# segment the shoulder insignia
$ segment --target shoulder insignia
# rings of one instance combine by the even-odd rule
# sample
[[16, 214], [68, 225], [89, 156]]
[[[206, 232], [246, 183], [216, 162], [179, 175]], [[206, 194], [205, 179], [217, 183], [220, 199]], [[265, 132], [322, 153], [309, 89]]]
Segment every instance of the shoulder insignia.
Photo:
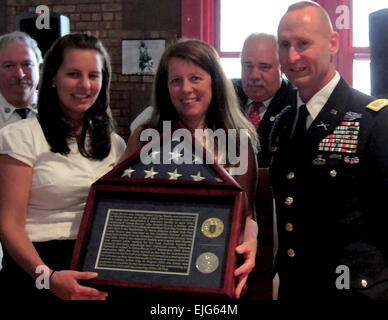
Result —
[[377, 112], [386, 106], [388, 106], [388, 99], [377, 99], [368, 104], [366, 107], [367, 108]]

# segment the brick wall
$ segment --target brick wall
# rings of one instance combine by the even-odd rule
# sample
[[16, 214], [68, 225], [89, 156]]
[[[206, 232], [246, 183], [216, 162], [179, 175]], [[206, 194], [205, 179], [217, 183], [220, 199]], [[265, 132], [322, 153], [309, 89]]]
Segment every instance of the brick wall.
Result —
[[[142, 0], [142, 7], [133, 6], [138, 2], [134, 0], [20, 0], [1, 0], [2, 6], [6, 11], [5, 15], [6, 24], [3, 20], [1, 25], [5, 25], [6, 30], [0, 30], [0, 32], [10, 32], [16, 29], [17, 16], [21, 13], [28, 12], [35, 12], [36, 7], [43, 4], [49, 7], [50, 11], [66, 15], [70, 20], [70, 32], [89, 31], [100, 38], [110, 53], [112, 62], [111, 108], [120, 134], [127, 140], [129, 133], [129, 125], [131, 121], [149, 102], [152, 84], [153, 76], [121, 75], [121, 41], [133, 39], [166, 39], [167, 44], [180, 35], [180, 19], [176, 16], [175, 28], [171, 28], [171, 23], [165, 31], [159, 25], [157, 30], [153, 31], [148, 18], [146, 31], [140, 20], [135, 26], [132, 20], [130, 28], [126, 27], [125, 14], [124, 10], [130, 4], [132, 10], [148, 11], [144, 6], [144, 2], [151, 6], [153, 1], [161, 0]], [[169, 12], [160, 12], [161, 17], [174, 10], [174, 12], [180, 12], [179, 1], [169, 1], [169, 5], [162, 8]], [[138, 16], [144, 19], [144, 12], [139, 12]], [[132, 17], [137, 15], [132, 12]]]

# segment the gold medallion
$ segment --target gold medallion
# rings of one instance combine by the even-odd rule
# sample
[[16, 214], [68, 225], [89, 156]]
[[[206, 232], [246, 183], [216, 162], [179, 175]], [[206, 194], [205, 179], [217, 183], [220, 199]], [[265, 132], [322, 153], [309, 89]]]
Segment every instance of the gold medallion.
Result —
[[209, 218], [204, 221], [201, 227], [201, 230], [204, 235], [209, 238], [215, 238], [221, 235], [224, 229], [224, 225], [221, 219], [213, 217], [214, 218]]
[[210, 252], [205, 252], [198, 257], [196, 261], [196, 268], [202, 273], [208, 274], [213, 272], [217, 269], [219, 264], [219, 260], [217, 256], [214, 254]]

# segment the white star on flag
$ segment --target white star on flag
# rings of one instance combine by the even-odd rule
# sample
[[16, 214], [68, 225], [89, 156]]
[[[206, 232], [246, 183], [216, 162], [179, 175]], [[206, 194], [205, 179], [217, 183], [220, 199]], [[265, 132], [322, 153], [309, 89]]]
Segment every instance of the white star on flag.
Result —
[[181, 173], [180, 175], [177, 171], [177, 169], [175, 169], [174, 172], [167, 172], [169, 175], [169, 180], [178, 180], [179, 177], [183, 175]]
[[130, 179], [132, 172], [136, 171], [134, 170], [133, 169], [129, 167], [130, 168], [126, 169], [122, 175], [122, 177], [129, 177]]
[[191, 175], [191, 177], [192, 177], [194, 181], [200, 181], [205, 179], [205, 177], [202, 177], [200, 173], [200, 171], [198, 171], [197, 175]]
[[155, 179], [154, 178], [154, 176], [158, 174], [158, 172], [155, 172], [153, 167], [151, 167], [151, 170], [144, 170], [144, 171], [146, 174], [145, 178]]
[[150, 163], [154, 163], [154, 161], [159, 153], [161, 152], [159, 151], [153, 151], [152, 153], [148, 154], [147, 159], [147, 161], [150, 161]]
[[151, 156], [152, 159], [155, 159], [157, 154], [161, 153], [159, 152], [161, 151], [153, 151], [150, 156]]
[[169, 152], [169, 153], [171, 157], [169, 160], [179, 160], [179, 158], [183, 155], [176, 151], [173, 152]]

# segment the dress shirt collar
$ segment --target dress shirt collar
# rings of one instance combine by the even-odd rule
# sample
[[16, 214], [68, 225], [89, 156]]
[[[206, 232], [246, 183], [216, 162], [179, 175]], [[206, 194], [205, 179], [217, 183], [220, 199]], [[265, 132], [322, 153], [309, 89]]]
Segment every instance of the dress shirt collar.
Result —
[[[0, 114], [4, 120], [5, 121], [9, 120], [13, 114], [16, 108], [12, 105], [5, 99], [1, 93], [0, 94]], [[36, 104], [37, 99], [37, 95], [35, 92], [33, 100], [33, 104]], [[27, 107], [29, 108], [35, 111], [35, 109], [33, 108]]]
[[12, 115], [15, 109], [3, 96], [0, 92], [0, 113], [5, 122], [6, 121], [12, 116]]
[[[272, 96], [271, 98], [267, 100], [262, 102], [263, 104], [263, 105], [260, 109], [260, 116], [262, 117], [268, 108], [269, 105], [273, 98]], [[249, 114], [251, 111], [253, 107], [252, 102], [253, 104], [253, 100], [252, 100], [248, 98], [248, 100], [245, 109], [247, 114]]]
[[[317, 117], [319, 113], [328, 100], [330, 96], [340, 80], [340, 76], [337, 70], [334, 76], [329, 82], [306, 103], [306, 106], [313, 120]], [[302, 100], [300, 96], [298, 90], [297, 98], [297, 102], [298, 108], [303, 104], [305, 104]]]

